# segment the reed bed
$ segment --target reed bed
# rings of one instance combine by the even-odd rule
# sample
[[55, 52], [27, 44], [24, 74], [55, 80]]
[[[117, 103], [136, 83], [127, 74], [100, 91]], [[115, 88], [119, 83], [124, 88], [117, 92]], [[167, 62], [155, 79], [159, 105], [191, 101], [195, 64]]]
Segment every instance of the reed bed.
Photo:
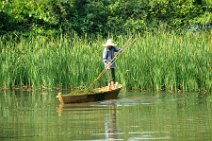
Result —
[[[81, 37], [75, 36], [71, 38], [64, 36], [60, 36], [56, 38], [48, 38], [41, 37], [10, 39], [4, 37], [0, 37], [0, 89], [11, 89], [20, 88], [33, 89], [74, 88], [78, 87], [83, 88], [89, 85], [98, 75], [104, 68], [102, 61], [102, 52], [103, 48], [102, 44], [107, 40], [100, 37], [96, 38]], [[134, 36], [136, 40], [134, 44], [129, 47], [120, 57], [117, 61], [116, 76], [117, 80], [130, 90], [134, 89], [147, 90], [168, 90], [175, 91], [180, 90], [184, 91], [203, 90], [211, 91], [212, 85], [212, 59], [212, 33], [190, 33], [179, 35], [174, 33], [158, 32], [157, 34], [153, 33], [145, 33], [143, 36], [138, 34]], [[114, 38], [115, 41], [120, 48], [124, 45], [129, 36], [120, 36]], [[106, 85], [106, 77], [104, 76], [96, 83], [95, 87], [103, 86]]]

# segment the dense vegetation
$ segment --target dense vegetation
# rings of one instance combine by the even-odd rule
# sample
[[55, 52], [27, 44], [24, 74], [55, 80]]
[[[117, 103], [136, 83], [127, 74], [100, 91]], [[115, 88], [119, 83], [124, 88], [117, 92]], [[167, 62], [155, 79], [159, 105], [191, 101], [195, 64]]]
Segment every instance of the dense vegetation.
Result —
[[[134, 44], [127, 49], [120, 57], [117, 61], [117, 80], [129, 89], [141, 89], [146, 90], [150, 89], [159, 90], [198, 90], [211, 90], [212, 86], [212, 75], [211, 70], [212, 62], [211, 58], [212, 54], [211, 50], [212, 44], [212, 33], [189, 33], [181, 35], [161, 31], [156, 34], [151, 33], [139, 34], [133, 36], [136, 40]], [[82, 38], [77, 36], [70, 38], [63, 36], [57, 38], [53, 38], [33, 37], [34, 38], [8, 39], [8, 37], [6, 43], [4, 37], [0, 38], [0, 48], [2, 48], [0, 55], [0, 88], [13, 88], [23, 86], [29, 86], [29, 88], [52, 88], [56, 87], [63, 88], [83, 86], [88, 86], [104, 68], [102, 61], [102, 54], [104, 39], [100, 37], [96, 39], [91, 39], [87, 37]], [[115, 40], [121, 48], [129, 36], [117, 36]], [[97, 83], [96, 87], [100, 85], [105, 85], [107, 80], [103, 78]]]
[[[129, 89], [180, 90], [211, 90], [211, 68], [212, 64], [211, 60], [212, 32], [212, 1], [210, 0], [0, 0], [0, 88], [14, 88], [18, 87], [37, 88], [63, 88], [83, 86], [88, 86], [104, 68], [102, 62], [102, 45], [106, 40], [107, 37], [114, 38], [121, 48], [128, 38], [133, 35], [136, 41], [127, 52], [122, 55], [117, 67], [117, 79]], [[105, 78], [102, 78], [95, 86], [106, 85]]]
[[212, 23], [212, 0], [0, 0], [0, 34], [9, 34], [30, 36], [31, 35], [41, 35], [72, 34], [82, 35], [86, 34], [101, 35], [108, 35], [108, 33], [119, 34], [124, 34], [128, 32], [140, 32], [157, 28], [161, 25], [169, 29], [182, 30], [194, 30], [200, 27], [204, 29], [210, 28]]

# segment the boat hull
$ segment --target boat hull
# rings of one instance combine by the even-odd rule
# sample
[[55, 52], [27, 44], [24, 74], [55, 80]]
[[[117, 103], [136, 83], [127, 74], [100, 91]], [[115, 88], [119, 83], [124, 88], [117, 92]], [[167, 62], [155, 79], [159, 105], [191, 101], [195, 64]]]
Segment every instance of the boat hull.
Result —
[[58, 94], [57, 97], [61, 104], [67, 104], [76, 103], [80, 103], [93, 102], [100, 101], [104, 100], [115, 99], [117, 98], [120, 91], [122, 87], [122, 85], [119, 85], [115, 88], [110, 90], [106, 90], [109, 88], [107, 87], [98, 88], [96, 89], [97, 93], [89, 94], [85, 94], [67, 95]]

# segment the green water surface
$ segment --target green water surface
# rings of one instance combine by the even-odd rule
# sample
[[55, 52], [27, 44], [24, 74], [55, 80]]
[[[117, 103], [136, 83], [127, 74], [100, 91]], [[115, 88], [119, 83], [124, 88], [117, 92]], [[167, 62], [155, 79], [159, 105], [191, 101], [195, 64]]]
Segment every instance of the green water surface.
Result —
[[212, 96], [208, 94], [199, 94], [195, 93], [181, 94], [172, 94], [168, 93], [160, 94], [132, 92], [127, 93], [123, 92], [120, 93], [119, 99], [78, 105], [66, 105], [62, 108], [55, 97], [57, 92], [21, 92], [0, 92], [0, 141], [65, 141], [70, 140], [85, 141], [89, 141], [93, 140], [97, 141], [120, 140], [132, 141], [147, 140], [190, 140], [207, 141], [212, 140]]

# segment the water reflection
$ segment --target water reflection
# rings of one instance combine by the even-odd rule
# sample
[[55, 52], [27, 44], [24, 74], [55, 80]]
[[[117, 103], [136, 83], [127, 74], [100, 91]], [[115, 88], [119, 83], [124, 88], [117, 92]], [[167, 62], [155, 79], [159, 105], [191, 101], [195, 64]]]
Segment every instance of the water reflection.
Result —
[[[97, 133], [92, 135], [97, 136], [95, 137], [100, 136], [104, 137], [103, 139], [108, 141], [123, 140], [118, 138], [118, 133], [119, 135], [117, 128], [117, 115], [116, 115], [118, 108], [115, 102], [112, 102], [112, 104], [110, 100], [110, 104], [104, 105], [99, 104], [95, 103], [76, 104], [71, 104], [59, 105], [58, 109], [57, 107], [58, 116], [63, 116], [63, 114], [67, 114], [64, 112], [77, 111], [90, 111], [95, 110], [93, 111], [101, 110], [105, 110], [109, 113], [105, 114], [104, 119], [100, 119], [103, 121], [102, 123], [104, 127], [104, 133]], [[101, 138], [100, 140], [102, 140]]]
[[113, 141], [117, 139], [118, 139], [117, 129], [116, 116], [116, 112], [117, 112], [116, 108], [117, 108], [115, 104], [112, 104], [111, 107], [110, 114], [109, 118], [106, 118], [105, 123], [105, 139], [110, 140], [108, 141]]
[[130, 140], [196, 140], [212, 140], [212, 95], [186, 94], [154, 94], [130, 93], [115, 100], [106, 101], [83, 104], [67, 105], [61, 106], [55, 98], [56, 93], [0, 93], [0, 141], [23, 141], [27, 140], [34, 141], [45, 141], [49, 140], [53, 141], [64, 140], [99, 140]]

